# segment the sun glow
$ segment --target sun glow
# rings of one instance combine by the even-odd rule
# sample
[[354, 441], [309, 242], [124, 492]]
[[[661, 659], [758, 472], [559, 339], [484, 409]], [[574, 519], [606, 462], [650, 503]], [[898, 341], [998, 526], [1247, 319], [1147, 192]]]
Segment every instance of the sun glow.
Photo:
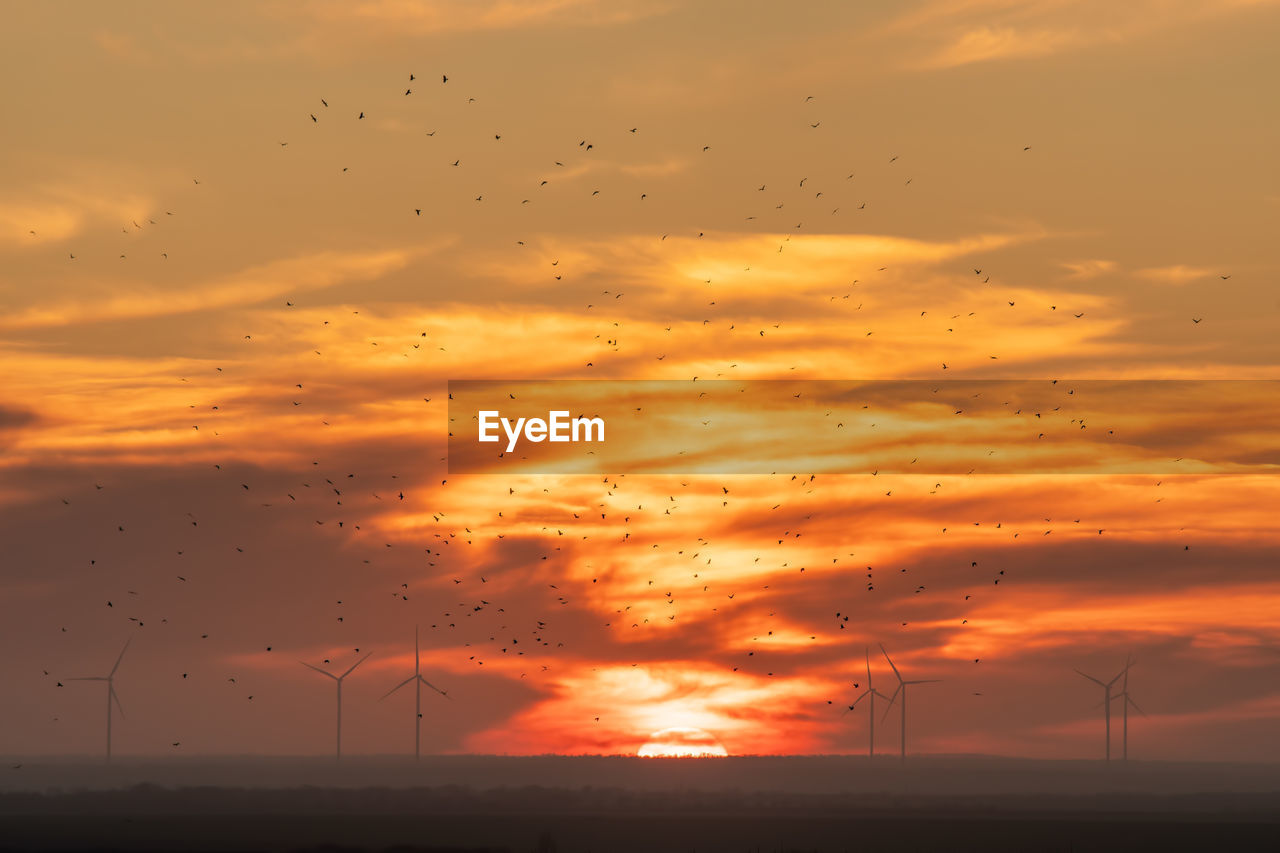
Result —
[[687, 727], [674, 727], [655, 732], [636, 754], [640, 757], [723, 757], [728, 755], [726, 749], [711, 735], [702, 729]]

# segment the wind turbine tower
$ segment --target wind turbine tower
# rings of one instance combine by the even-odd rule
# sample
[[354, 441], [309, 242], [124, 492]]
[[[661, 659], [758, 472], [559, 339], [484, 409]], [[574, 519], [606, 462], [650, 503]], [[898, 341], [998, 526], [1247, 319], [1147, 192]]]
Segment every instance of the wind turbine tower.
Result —
[[1105, 749], [1105, 760], [1109, 762], [1111, 757], [1111, 742], [1110, 738], [1111, 724], [1111, 687], [1126, 674], [1131, 664], [1127, 662], [1125, 668], [1109, 681], [1105, 683], [1098, 679], [1084, 673], [1078, 669], [1074, 670], [1082, 676], [1100, 686], [1104, 692], [1103, 703], [1104, 707], [1105, 731], [1106, 744]]
[[106, 763], [110, 763], [112, 755], [112, 725], [113, 703], [119, 711], [123, 718], [124, 712], [114, 688], [114, 677], [132, 638], [131, 636], [126, 642], [112, 668], [107, 676], [83, 677], [71, 678], [67, 680], [105, 681], [107, 685], [106, 702]]
[[302, 661], [298, 662], [311, 669], [334, 680], [336, 684], [336, 760], [341, 758], [342, 699], [342, 690], [343, 682], [357, 667], [371, 656], [371, 651], [359, 659], [349, 668], [339, 676], [320, 668]]
[[869, 647], [865, 650], [867, 679], [867, 687], [844, 712], [844, 716], [854, 710], [859, 702], [864, 698], [869, 698], [869, 758], [874, 758], [874, 736], [875, 698], [878, 696], [883, 699], [887, 698], [873, 687], [869, 663]]
[[886, 718], [896, 698], [901, 694], [900, 710], [901, 714], [901, 725], [900, 729], [901, 745], [901, 760], [905, 761], [906, 753], [907, 689], [909, 685], [938, 682], [938, 679], [918, 680], [904, 680], [881, 643], [880, 646], [882, 652], [889, 663], [898, 681], [898, 685], [891, 697], [885, 713]]
[[420, 733], [422, 716], [421, 709], [421, 686], [425, 685], [446, 698], [450, 698], [447, 693], [429, 682], [421, 673], [418, 629], [415, 625], [415, 673], [397, 685], [381, 697], [380, 701], [385, 699], [403, 687], [411, 683], [415, 684], [415, 760], [420, 760]]
[[1121, 683], [1121, 692], [1112, 698], [1119, 700], [1123, 700], [1122, 705], [1122, 760], [1127, 761], [1127, 744], [1128, 710], [1131, 705], [1142, 716], [1147, 716], [1131, 697], [1127, 687], [1129, 669], [1133, 664], [1132, 659], [1127, 659]]

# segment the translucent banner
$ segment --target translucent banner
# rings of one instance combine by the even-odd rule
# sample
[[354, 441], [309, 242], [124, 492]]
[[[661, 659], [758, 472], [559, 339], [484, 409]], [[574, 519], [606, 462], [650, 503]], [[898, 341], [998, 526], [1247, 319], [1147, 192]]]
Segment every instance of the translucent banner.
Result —
[[449, 467], [450, 473], [647, 474], [883, 473], [956, 474], [1074, 473], [1091, 474], [1264, 473], [1280, 471], [1280, 380], [698, 380], [678, 381], [610, 380], [454, 380], [449, 383]]

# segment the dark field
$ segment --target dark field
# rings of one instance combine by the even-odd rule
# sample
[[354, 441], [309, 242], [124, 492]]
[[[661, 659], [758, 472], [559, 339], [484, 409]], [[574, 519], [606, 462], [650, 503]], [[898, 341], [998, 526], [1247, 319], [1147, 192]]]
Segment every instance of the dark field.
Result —
[[9, 760], [0, 779], [0, 850], [457, 851], [711, 851], [1280, 849], [1280, 769], [1267, 765], [1060, 762], [973, 758], [918, 758], [901, 767], [896, 760], [834, 757], [651, 760], [601, 757], [428, 757], [417, 767], [402, 759], [257, 759], [121, 760], [111, 767], [64, 760]]

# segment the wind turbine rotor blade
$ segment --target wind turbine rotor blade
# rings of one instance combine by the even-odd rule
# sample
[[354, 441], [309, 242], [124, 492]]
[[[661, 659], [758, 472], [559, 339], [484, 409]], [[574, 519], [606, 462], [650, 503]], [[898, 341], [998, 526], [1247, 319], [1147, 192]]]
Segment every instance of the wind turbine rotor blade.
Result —
[[872, 686], [871, 674], [869, 664], [869, 646], [865, 650], [866, 663], [867, 681], [869, 688]]
[[125, 717], [125, 713], [113, 685], [109, 685], [109, 691], [110, 697], [114, 702], [122, 718]]
[[428, 687], [446, 698], [451, 699], [447, 692], [439, 688], [420, 675], [416, 677]]
[[298, 661], [303, 665], [321, 674], [336, 680], [339, 678], [326, 670], [303, 661]]
[[849, 710], [853, 710], [860, 701], [865, 698], [869, 695], [873, 694], [874, 690], [868, 689], [858, 696], [849, 707]]
[[1137, 704], [1128, 694], [1125, 694], [1125, 698], [1128, 703], [1143, 716], [1146, 717], [1148, 716]]
[[886, 719], [899, 693], [903, 688], [903, 684], [900, 683], [898, 687], [889, 699], [888, 705], [886, 707], [884, 715], [882, 717], [882, 722]]
[[401, 682], [378, 699], [381, 701], [388, 697], [403, 687], [411, 683], [415, 680], [415, 676], [410, 676], [410, 677]]
[[109, 676], [114, 676], [132, 640], [132, 635], [126, 641], [114, 665], [110, 671]]
[[1104, 683], [1097, 679], [1084, 673], [1077, 669], [1073, 671], [1075, 671], [1080, 675], [1100, 686], [1109, 688], [1109, 685]]
[[883, 654], [890, 665], [897, 679], [902, 683], [902, 678], [899, 672], [889, 656], [882, 643], [879, 644]]
[[1127, 674], [1132, 664], [1128, 656], [1126, 659], [1126, 663], [1122, 670], [1115, 675], [1108, 684], [1109, 685], [1113, 684], [1118, 681], [1123, 677], [1127, 681]]
[[340, 676], [337, 678], [341, 679], [344, 678], [372, 655], [370, 651], [357, 661], [347, 670]]

